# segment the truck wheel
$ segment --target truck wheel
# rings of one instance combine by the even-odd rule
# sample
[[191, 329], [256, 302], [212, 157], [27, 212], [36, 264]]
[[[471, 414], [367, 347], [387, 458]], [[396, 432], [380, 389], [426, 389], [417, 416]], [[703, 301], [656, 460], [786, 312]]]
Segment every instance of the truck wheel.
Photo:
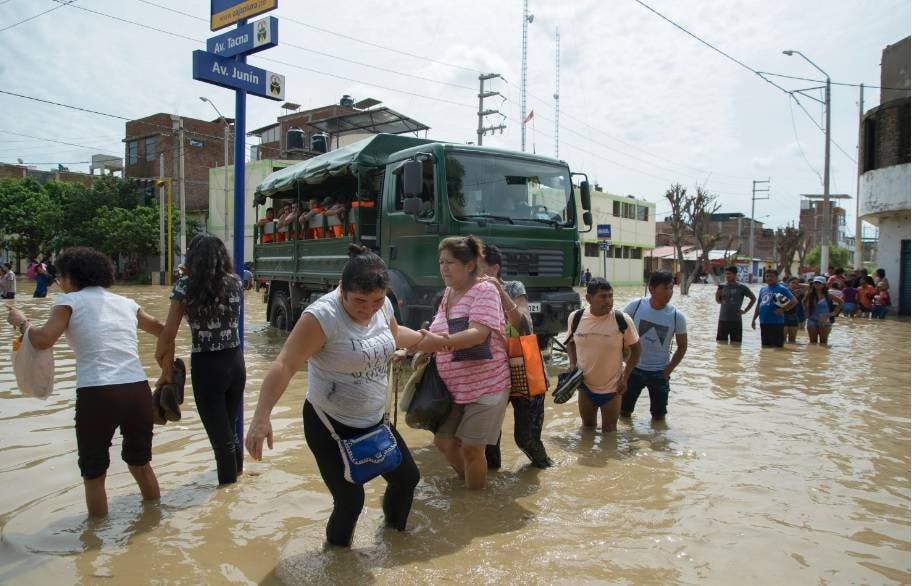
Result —
[[287, 293], [283, 291], [277, 291], [273, 297], [269, 321], [272, 326], [283, 331], [287, 331], [292, 327], [290, 302]]

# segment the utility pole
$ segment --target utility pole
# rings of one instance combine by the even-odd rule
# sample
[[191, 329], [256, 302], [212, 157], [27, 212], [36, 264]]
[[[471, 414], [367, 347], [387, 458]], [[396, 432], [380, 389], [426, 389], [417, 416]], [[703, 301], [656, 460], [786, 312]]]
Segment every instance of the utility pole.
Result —
[[160, 193], [160, 201], [159, 220], [160, 236], [159, 240], [160, 260], [159, 266], [160, 270], [160, 285], [166, 283], [164, 279], [166, 267], [165, 221], [165, 211], [166, 205], [164, 179], [164, 153], [160, 153], [159, 162], [159, 179], [161, 180]]
[[559, 101], [560, 79], [560, 35], [559, 28], [556, 27], [555, 36], [556, 34], [556, 65], [555, 92], [553, 96], [555, 103], [554, 128], [554, 157], [559, 159]]
[[521, 150], [525, 153], [526, 141], [526, 137], [525, 120], [527, 116], [526, 103], [527, 105], [527, 64], [528, 42], [528, 24], [533, 21], [535, 15], [529, 14], [528, 7], [528, 0], [524, 0], [522, 31], [522, 53], [521, 76]]
[[489, 74], [483, 74], [479, 75], [479, 79], [480, 87], [478, 96], [479, 100], [478, 112], [477, 143], [480, 146], [483, 142], [483, 136], [489, 132], [493, 133], [498, 130], [502, 133], [506, 126], [502, 124], [484, 127], [484, 117], [489, 115], [498, 114], [502, 115], [500, 111], [495, 109], [484, 110], [484, 100], [491, 97], [503, 95], [498, 92], [492, 91], [485, 91], [485, 81], [497, 78], [501, 78], [501, 74], [491, 73]]
[[180, 240], [181, 264], [186, 260], [186, 213], [185, 174], [184, 129], [182, 116], [179, 120], [179, 138], [180, 142], [179, 146], [180, 196], [180, 231], [181, 229]]
[[864, 165], [862, 159], [862, 145], [864, 137], [863, 125], [864, 105], [864, 84], [860, 84], [859, 103], [859, 130], [857, 152], [858, 167], [856, 181], [856, 206], [855, 229], [855, 253], [854, 264], [856, 269], [863, 268], [863, 250], [862, 221], [860, 217], [860, 177], [864, 169]]
[[828, 74], [826, 78], [825, 101], [825, 122], [826, 120], [825, 145], [824, 180], [824, 216], [823, 220], [825, 233], [821, 244], [820, 267], [820, 274], [824, 275], [828, 275], [829, 262], [829, 247], [832, 237], [832, 214], [830, 198], [830, 154], [831, 132], [831, 81]]
[[[754, 180], [752, 187], [751, 222], [749, 233], [749, 265], [751, 268], [751, 275], [753, 275], [754, 244], [755, 218], [755, 202], [759, 200], [769, 200], [768, 195], [765, 197], [757, 197], [757, 193], [769, 193], [769, 187], [770, 179], [765, 180]], [[758, 188], [758, 185], [765, 185], [765, 188]]]

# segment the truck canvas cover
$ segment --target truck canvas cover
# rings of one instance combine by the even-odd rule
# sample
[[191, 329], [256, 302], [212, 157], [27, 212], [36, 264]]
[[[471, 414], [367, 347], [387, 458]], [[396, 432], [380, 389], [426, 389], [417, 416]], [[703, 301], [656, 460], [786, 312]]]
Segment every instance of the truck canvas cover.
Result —
[[297, 183], [318, 184], [323, 182], [328, 178], [348, 174], [357, 176], [364, 170], [372, 170], [386, 165], [389, 155], [398, 151], [435, 141], [405, 136], [385, 134], [378, 134], [371, 137], [326, 153], [272, 173], [265, 178], [256, 188], [254, 199], [255, 204], [259, 205], [264, 203], [267, 197], [293, 189]]

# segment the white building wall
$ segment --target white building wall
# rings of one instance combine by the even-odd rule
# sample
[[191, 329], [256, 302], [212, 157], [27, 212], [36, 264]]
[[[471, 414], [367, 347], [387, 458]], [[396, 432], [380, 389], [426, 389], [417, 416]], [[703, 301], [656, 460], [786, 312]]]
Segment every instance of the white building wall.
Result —
[[[225, 176], [225, 167], [210, 168], [209, 173], [209, 212], [206, 231], [221, 238], [225, 243], [229, 251], [232, 251], [234, 235], [234, 165], [228, 167], [227, 177], [229, 188], [227, 242], [225, 228], [225, 192], [224, 188]], [[253, 257], [253, 240], [256, 211], [253, 207], [253, 195], [258, 185], [274, 170], [292, 165], [301, 161], [265, 159], [246, 163], [245, 172], [245, 234], [244, 261], [251, 261]], [[265, 213], [265, 208], [261, 208], [261, 218]]]
[[898, 306], [900, 290], [901, 241], [910, 239], [910, 216], [907, 212], [905, 215], [894, 215], [880, 219], [877, 259], [878, 268], [883, 268], [890, 283], [890, 295], [894, 312]]
[[910, 164], [906, 163], [869, 171], [862, 174], [859, 189], [859, 198], [860, 216], [867, 222], [877, 225], [879, 216], [893, 212], [909, 212], [912, 198], [912, 173], [910, 173]]
[[[644, 268], [644, 256], [655, 247], [655, 204], [645, 200], [625, 197], [593, 190], [591, 194], [592, 203], [593, 231], [580, 234], [580, 245], [582, 249], [582, 272], [588, 268], [593, 276], [606, 278], [613, 284], [639, 284], [643, 282]], [[641, 258], [616, 258], [612, 255], [606, 259], [601, 251], [597, 257], [586, 256], [586, 244], [595, 244], [599, 242], [596, 226], [600, 224], [611, 225], [612, 235], [612, 254], [616, 247], [625, 247], [628, 257], [631, 253]], [[615, 201], [625, 204], [646, 207], [648, 211], [648, 219], [644, 221], [616, 216], [613, 211]]]

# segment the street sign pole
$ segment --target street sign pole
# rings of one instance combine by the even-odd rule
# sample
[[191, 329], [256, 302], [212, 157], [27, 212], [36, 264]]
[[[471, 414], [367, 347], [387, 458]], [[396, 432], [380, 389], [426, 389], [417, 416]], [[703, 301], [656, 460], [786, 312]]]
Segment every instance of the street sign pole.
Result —
[[[233, 244], [235, 269], [243, 286], [244, 280], [245, 207], [245, 147], [246, 125], [246, 91], [239, 89], [235, 89], [235, 142], [234, 171], [234, 240]], [[236, 433], [243, 456], [244, 436], [244, 402], [242, 393], [236, 421]], [[244, 304], [243, 299], [245, 290], [242, 285], [242, 301], [238, 318], [238, 332], [241, 354], [244, 350]], [[242, 64], [246, 64], [246, 57], [243, 53], [235, 56], [235, 60]], [[242, 29], [246, 24], [246, 20], [240, 20], [237, 27]]]

